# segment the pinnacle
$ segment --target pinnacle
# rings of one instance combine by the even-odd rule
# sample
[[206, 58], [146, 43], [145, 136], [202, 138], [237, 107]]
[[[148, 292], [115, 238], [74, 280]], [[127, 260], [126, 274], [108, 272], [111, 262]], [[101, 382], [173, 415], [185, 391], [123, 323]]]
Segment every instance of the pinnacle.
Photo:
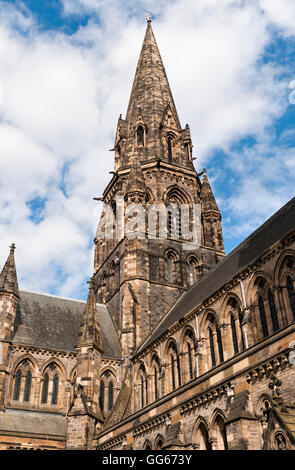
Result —
[[10, 252], [6, 262], [1, 272], [0, 277], [0, 292], [11, 293], [19, 297], [19, 291], [17, 277], [15, 262], [14, 253], [15, 249], [15, 245], [13, 242], [10, 248]]
[[103, 348], [102, 343], [100, 329], [98, 322], [98, 314], [96, 304], [96, 299], [93, 280], [91, 279], [89, 284], [89, 292], [80, 329], [78, 337], [78, 345], [81, 346], [91, 345], [96, 346], [103, 353]]
[[219, 210], [212, 190], [207, 176], [207, 172], [206, 169], [203, 169], [203, 177], [201, 193], [202, 205], [202, 210], [203, 212], [212, 211], [219, 212]]
[[143, 173], [140, 164], [137, 159], [135, 164], [133, 165], [129, 174], [129, 179], [125, 194], [127, 195], [128, 194], [134, 192], [138, 192], [147, 193], [147, 190]]

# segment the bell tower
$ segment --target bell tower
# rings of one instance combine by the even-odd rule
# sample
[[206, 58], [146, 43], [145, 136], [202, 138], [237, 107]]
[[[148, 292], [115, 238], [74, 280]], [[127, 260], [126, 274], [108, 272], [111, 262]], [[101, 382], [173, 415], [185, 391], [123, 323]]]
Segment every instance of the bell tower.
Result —
[[[147, 336], [180, 295], [199, 279], [224, 256], [220, 213], [213, 195], [206, 172], [197, 173], [193, 164], [191, 135], [189, 126], [181, 127], [178, 115], [161, 57], [149, 19], [148, 23], [138, 63], [125, 119], [119, 117], [114, 145], [115, 165], [113, 176], [102, 196], [104, 207], [95, 241], [94, 277], [98, 301], [106, 304], [115, 319], [121, 338], [124, 357], [129, 357]], [[200, 224], [198, 244], [183, 234], [196, 230], [195, 224]], [[199, 210], [199, 218], [195, 220], [195, 208]], [[199, 179], [203, 173], [203, 182]]]

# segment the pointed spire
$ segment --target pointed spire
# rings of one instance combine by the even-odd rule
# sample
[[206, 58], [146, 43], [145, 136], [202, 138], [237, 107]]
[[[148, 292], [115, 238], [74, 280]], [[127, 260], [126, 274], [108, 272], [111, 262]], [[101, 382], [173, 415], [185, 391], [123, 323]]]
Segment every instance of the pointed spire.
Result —
[[163, 63], [151, 25], [151, 20], [148, 16], [147, 23], [147, 27], [137, 66], [126, 116], [128, 122], [131, 129], [136, 127], [139, 116], [148, 128], [149, 139], [154, 139], [159, 132], [159, 128], [168, 105], [170, 106], [179, 130], [181, 130], [180, 124], [173, 98]]
[[98, 314], [96, 304], [96, 299], [93, 280], [91, 278], [90, 282], [88, 298], [86, 303], [79, 334], [78, 337], [78, 346], [89, 346], [93, 345], [103, 353], [103, 348], [102, 343], [100, 329], [98, 322]]
[[206, 169], [205, 167], [203, 170], [203, 178], [201, 192], [202, 208], [202, 212], [206, 212], [211, 211], [219, 212], [219, 210], [208, 179]]
[[136, 192], [147, 193], [147, 190], [145, 181], [143, 173], [140, 164], [137, 159], [137, 162], [133, 165], [129, 174], [128, 182], [125, 193], [127, 195], [133, 192]]
[[14, 253], [15, 249], [15, 245], [13, 242], [10, 248], [10, 252], [6, 262], [1, 272], [0, 277], [0, 292], [11, 293], [19, 297], [19, 291], [17, 277], [15, 262]]

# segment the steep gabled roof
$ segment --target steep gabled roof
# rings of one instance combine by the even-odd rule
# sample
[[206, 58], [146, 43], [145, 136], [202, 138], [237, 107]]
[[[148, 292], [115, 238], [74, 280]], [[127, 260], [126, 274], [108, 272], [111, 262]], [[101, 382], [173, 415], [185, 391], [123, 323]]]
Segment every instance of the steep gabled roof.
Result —
[[169, 329], [174, 324], [220, 289], [241, 272], [248, 266], [252, 264], [277, 242], [295, 230], [295, 198], [293, 198], [229, 254], [213, 268], [196, 284], [183, 294], [158, 324], [151, 334], [139, 348], [137, 353], [141, 352]]
[[[45, 294], [41, 294], [24, 291], [20, 291], [20, 297], [16, 315], [14, 343], [36, 347], [72, 352], [76, 352], [76, 347], [78, 340], [78, 335], [85, 309], [85, 302], [81, 301], [63, 298]], [[97, 304], [98, 322], [100, 327], [102, 343], [104, 351], [104, 356], [115, 358], [121, 358], [121, 347], [116, 328], [106, 306], [101, 304]]]

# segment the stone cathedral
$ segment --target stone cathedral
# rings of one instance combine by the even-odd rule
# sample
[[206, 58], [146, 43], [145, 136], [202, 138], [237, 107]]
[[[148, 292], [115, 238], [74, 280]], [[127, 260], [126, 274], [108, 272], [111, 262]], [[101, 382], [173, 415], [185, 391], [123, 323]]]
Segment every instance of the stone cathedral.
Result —
[[[115, 226], [121, 213], [125, 222], [135, 207], [143, 212], [145, 222], [151, 207], [156, 209], [153, 237], [145, 224], [130, 225], [123, 234], [114, 229], [112, 237], [103, 237], [97, 232], [94, 242], [94, 271], [89, 282], [89, 294], [86, 302], [19, 290], [13, 243], [0, 276], [0, 449], [19, 449], [172, 450], [295, 449], [295, 198], [290, 201], [228, 255], [224, 252], [221, 216], [205, 169], [197, 173], [193, 163], [190, 126], [182, 128], [149, 17], [125, 119], [119, 116], [114, 145], [114, 173], [101, 198], [104, 204], [101, 220], [105, 219], [107, 208], [111, 210], [111, 227]], [[193, 206], [200, 207], [200, 241], [197, 245], [183, 236], [185, 229], [193, 229]], [[160, 235], [160, 210], [167, 208], [166, 237]], [[185, 225], [179, 215], [180, 207], [186, 207], [188, 217]]]

